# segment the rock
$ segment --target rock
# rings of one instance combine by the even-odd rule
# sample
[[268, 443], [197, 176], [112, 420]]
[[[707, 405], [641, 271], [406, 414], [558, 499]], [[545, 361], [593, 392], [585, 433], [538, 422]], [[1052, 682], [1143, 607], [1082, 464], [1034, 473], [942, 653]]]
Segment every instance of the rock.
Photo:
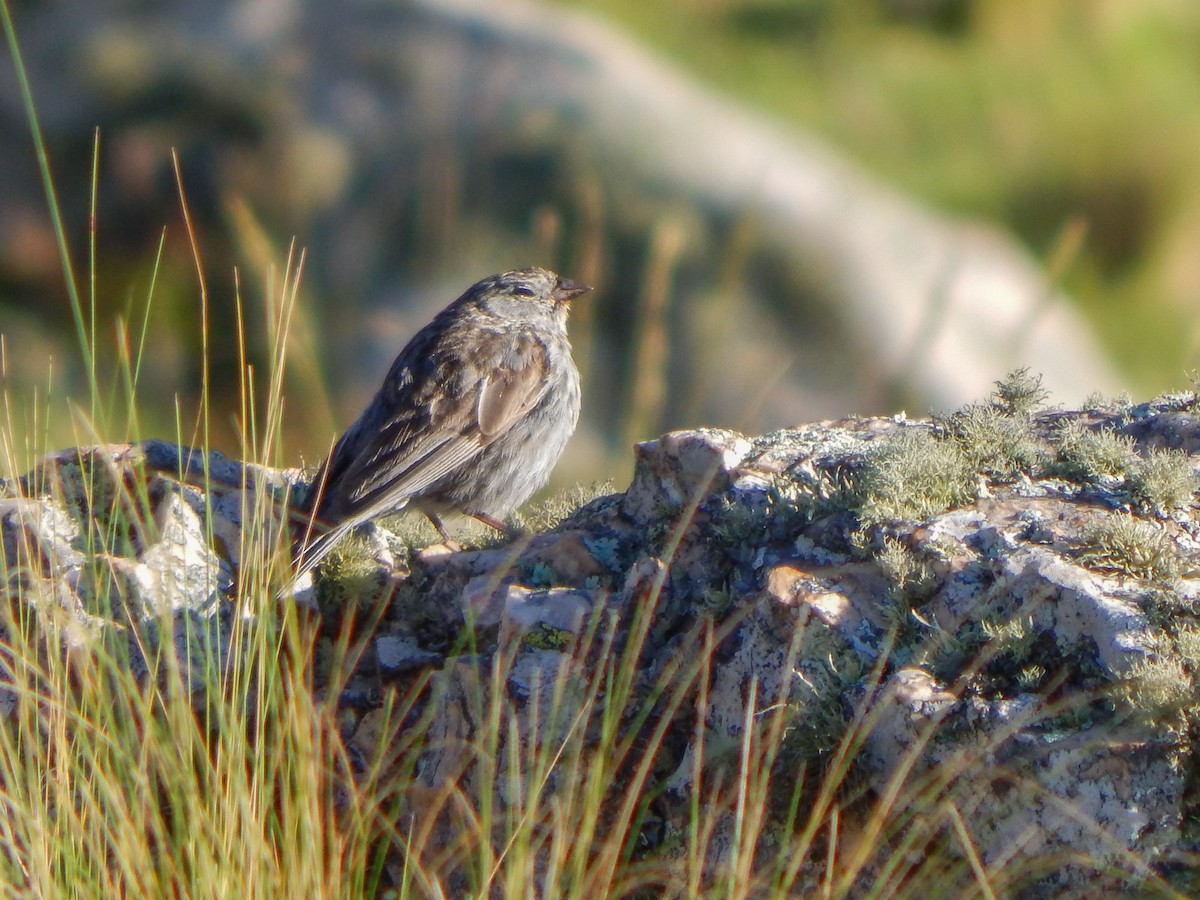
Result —
[[110, 652], [127, 661], [138, 680], [167, 677], [162, 653], [171, 653], [197, 704], [202, 705], [215, 673], [237, 662], [229, 647], [234, 612], [227, 595], [232, 590], [243, 537], [260, 541], [276, 539], [280, 523], [255, 520], [256, 534], [243, 533], [242, 510], [253, 508], [255, 489], [284, 495], [295, 474], [277, 473], [158, 441], [139, 444], [109, 445], [63, 451], [46, 456], [16, 487], [24, 496], [0, 499], [0, 529], [7, 598], [29, 605], [55, 627], [65, 648], [74, 653]]
[[381, 674], [388, 677], [440, 666], [444, 659], [440, 654], [422, 650], [414, 638], [385, 634], [376, 638], [374, 642], [375, 654]]
[[[902, 669], [890, 677], [874, 706], [878, 716], [866, 738], [865, 759], [881, 789], [932, 779], [971, 824], [971, 833], [986, 865], [1015, 856], [1035, 859], [1071, 848], [1094, 847], [1098, 841], [1110, 844], [1098, 854], [1118, 865], [1122, 846], [1152, 858], [1180, 847], [1186, 788], [1174, 757], [1178, 747], [1167, 736], [1117, 728], [1108, 723], [1063, 731], [1046, 728], [1042, 699], [1029, 693], [999, 700], [966, 699], [946, 690], [921, 669]], [[1053, 878], [1058, 888], [1081, 887], [1079, 876], [1063, 866]], [[959, 736], [952, 743], [939, 738], [946, 733]]]
[[79, 530], [75, 521], [64, 509], [47, 498], [30, 499], [22, 498], [0, 499], [0, 526], [3, 536], [2, 548], [6, 574], [10, 580], [30, 575], [52, 577], [77, 568], [83, 563], [83, 552], [75, 547], [79, 539]]
[[[758, 866], [838, 803], [840, 842], [860, 849], [861, 865], [846, 877], [865, 889], [893, 854], [961, 854], [966, 834], [974, 860], [1025, 896], [1116, 889], [1148, 883], [1197, 851], [1194, 731], [1200, 718], [1200, 531], [1196, 519], [1197, 457], [1187, 455], [1200, 401], [1190, 393], [1137, 407], [1038, 413], [991, 401], [937, 421], [847, 418], [752, 438], [712, 428], [673, 433], [640, 446], [630, 489], [586, 504], [550, 532], [483, 549], [414, 553], [382, 529], [358, 544], [354, 563], [321, 569], [316, 590], [345, 600], [315, 610], [314, 692], [330, 696], [350, 745], [402, 779], [406, 821], [421, 822], [432, 840], [452, 841], [457, 826], [441, 805], [448, 795], [515, 813], [529, 798], [529, 760], [582, 759], [620, 747], [619, 764], [598, 793], [606, 819], [637, 808], [638, 845], [667, 873], [682, 865], [696, 797], [705, 798], [705, 881], [747, 850], [735, 800], [713, 787], [763, 778]], [[103, 641], [126, 640], [137, 676], [153, 679], [162, 628], [172, 627], [171, 650], [197, 681], [225, 664], [231, 622], [256, 616], [242, 571], [206, 539], [253, 548], [247, 528], [279, 529], [274, 498], [295, 476], [193, 455], [156, 445], [77, 450], [47, 459], [22, 484], [30, 495], [0, 499], [7, 598], [27, 606], [64, 654], [89, 654]], [[551, 765], [538, 770], [540, 796], [574, 803], [572, 770]], [[242, 489], [269, 499], [262, 521], [228, 517]], [[798, 871], [797, 893], [819, 890], [824, 851]], [[368, 650], [338, 669], [336, 649], [348, 634]], [[403, 708], [407, 727], [386, 731], [379, 710]], [[101, 553], [87, 544], [98, 534], [117, 535]], [[929, 454], [955, 462], [947, 472], [928, 467]], [[209, 494], [192, 476], [207, 469]]]
[[533, 591], [511, 585], [506, 593], [501, 623], [501, 641], [521, 640], [534, 645], [540, 643], [558, 647], [571, 644], [576, 636], [582, 633], [594, 606], [594, 598], [586, 591], [555, 589]]
[[233, 578], [227, 565], [221, 573], [221, 563], [210, 548], [200, 517], [194, 508], [183, 500], [182, 493], [188, 490], [195, 498], [199, 492], [183, 487], [180, 492], [168, 490], [152, 512], [157, 539], [139, 554], [131, 582], [132, 594], [142, 605], [147, 616], [186, 609], [200, 610], [217, 602], [221, 586], [228, 588]]
[[730, 473], [750, 450], [750, 443], [739, 434], [714, 429], [671, 433], [658, 440], [637, 445], [634, 479], [622, 502], [622, 510], [627, 517], [637, 520], [665, 518], [667, 514], [679, 512], [708, 495], [728, 489]]

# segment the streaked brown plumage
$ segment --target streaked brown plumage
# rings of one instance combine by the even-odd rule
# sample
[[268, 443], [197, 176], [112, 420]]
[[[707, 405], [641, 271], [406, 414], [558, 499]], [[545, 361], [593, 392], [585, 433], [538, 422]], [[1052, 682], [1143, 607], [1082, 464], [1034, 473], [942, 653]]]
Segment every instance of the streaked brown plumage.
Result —
[[570, 300], [591, 289], [538, 267], [493, 275], [475, 284], [417, 333], [400, 353], [371, 403], [335, 444], [300, 508], [313, 525], [295, 542], [294, 561], [297, 578], [321, 561], [347, 531], [373, 518], [411, 506], [426, 513], [445, 537], [440, 516], [450, 512], [466, 513], [494, 525], [544, 484], [577, 424], [581, 389], [565, 327]]

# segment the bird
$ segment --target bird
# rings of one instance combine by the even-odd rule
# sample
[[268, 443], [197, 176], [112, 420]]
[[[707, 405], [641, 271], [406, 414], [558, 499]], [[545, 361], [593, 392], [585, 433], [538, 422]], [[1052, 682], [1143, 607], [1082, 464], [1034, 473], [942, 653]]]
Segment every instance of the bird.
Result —
[[423, 327], [401, 350], [368, 406], [337, 440], [296, 509], [305, 526], [293, 543], [293, 584], [322, 561], [346, 533], [373, 518], [411, 508], [424, 512], [445, 542], [450, 539], [441, 517], [448, 513], [467, 514], [503, 532], [503, 518], [544, 485], [577, 425], [581, 402], [580, 380], [566, 331], [570, 301], [593, 289], [542, 268], [532, 267], [492, 275], [474, 284]]

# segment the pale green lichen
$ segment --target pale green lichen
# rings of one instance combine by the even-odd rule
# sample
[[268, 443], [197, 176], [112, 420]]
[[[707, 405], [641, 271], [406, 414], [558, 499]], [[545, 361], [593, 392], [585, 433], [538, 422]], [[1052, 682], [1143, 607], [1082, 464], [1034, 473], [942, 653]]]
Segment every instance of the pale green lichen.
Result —
[[1192, 675], [1179, 659], [1165, 652], [1134, 664], [1119, 686], [1120, 693], [1132, 707], [1138, 710], [1158, 714], [1183, 708], [1195, 700], [1195, 683]]
[[974, 472], [956, 443], [935, 440], [927, 430], [913, 427], [905, 429], [887, 439], [866, 458], [864, 466], [855, 479], [861, 521], [867, 526], [890, 521], [926, 519], [971, 499], [973, 495]]
[[709, 515], [709, 528], [714, 539], [713, 545], [733, 561], [743, 561], [765, 543], [784, 540], [794, 540], [797, 532], [812, 520], [819, 504], [825, 502], [815, 497], [799, 484], [789, 479], [773, 477], [759, 497], [752, 501], [726, 496], [721, 496], [705, 504], [704, 511]]
[[995, 382], [996, 387], [990, 398], [993, 405], [1007, 416], [1028, 417], [1041, 409], [1049, 395], [1048, 391], [1043, 388], [1041, 375], [1032, 375], [1026, 366], [1010, 372], [1004, 379]]
[[777, 493], [780, 502], [791, 505], [797, 514], [809, 520], [846, 508], [851, 502], [852, 488], [845, 474], [839, 470], [831, 472], [819, 469], [812, 471], [790, 473], [787, 479], [776, 479], [773, 483], [773, 490]]
[[706, 586], [696, 602], [696, 610], [699, 615], [706, 615], [718, 620], [735, 606], [741, 596], [726, 583], [720, 586]]
[[[606, 481], [564, 489], [539, 502], [530, 505], [525, 511], [511, 514], [505, 522], [505, 531], [499, 531], [468, 516], [452, 516], [444, 522], [455, 543], [463, 549], [487, 549], [507, 545], [523, 533], [543, 533], [557, 527], [567, 518], [589, 502], [612, 493], [612, 482]], [[396, 536], [410, 552], [440, 541], [441, 537], [426, 516], [407, 510], [381, 519], [380, 524]]]
[[1097, 391], [1088, 395], [1083, 404], [1084, 409], [1116, 413], [1124, 413], [1134, 406], [1131, 396], [1128, 392], [1121, 392], [1111, 397], [1105, 395], [1101, 392]]
[[1178, 655], [1194, 672], [1200, 673], [1200, 627], [1193, 626], [1182, 628], [1175, 632], [1173, 637]]
[[542, 560], [524, 561], [519, 569], [519, 580], [521, 584], [531, 588], [547, 588], [555, 586], [558, 582], [557, 574], [550, 564]]
[[1032, 664], [1022, 668], [1015, 678], [1015, 682], [1019, 690], [1029, 692], [1038, 690], [1041, 686], [1044, 679], [1047, 673], [1047, 669], [1037, 664]]
[[583, 538], [584, 546], [593, 558], [610, 573], [615, 573], [623, 567], [624, 563], [619, 555], [620, 543], [617, 538], [609, 536], [596, 536], [586, 533]]
[[926, 599], [937, 582], [936, 574], [928, 561], [919, 557], [908, 545], [890, 535], [884, 537], [882, 548], [875, 558], [887, 580], [891, 599], [903, 607], [910, 607]]
[[579, 484], [557, 492], [543, 500], [530, 505], [521, 513], [520, 522], [526, 530], [536, 533], [542, 533], [554, 529], [582, 507], [595, 500], [613, 494], [614, 486], [612, 481], [601, 481], [587, 485]]
[[1154, 524], [1126, 514], [1115, 514], [1097, 520], [1085, 527], [1080, 536], [1076, 555], [1083, 565], [1096, 571], [1121, 575], [1164, 584], [1172, 583], [1180, 574], [1179, 558], [1164, 532]]
[[386, 579], [368, 541], [352, 532], [343, 538], [321, 563], [318, 570], [320, 576], [317, 581], [317, 598], [320, 606], [342, 609], [349, 605], [372, 603], [379, 599], [386, 585]]
[[410, 551], [416, 551], [440, 540], [440, 537], [430, 521], [425, 515], [409, 510], [383, 517], [378, 520], [378, 525], [392, 534]]
[[1067, 420], [1057, 431], [1057, 457], [1052, 466], [1053, 471], [1060, 476], [1077, 481], [1090, 481], [1102, 476], [1125, 476], [1136, 461], [1135, 442], [1130, 436], [1117, 434], [1107, 429], [1094, 430], [1077, 420]]
[[1029, 660], [1034, 643], [1038, 636], [1032, 616], [1017, 616], [1004, 620], [990, 620], [986, 619], [981, 622], [982, 629], [987, 638], [996, 645], [997, 651], [1006, 653], [1018, 664], [1022, 664]]
[[[774, 769], [802, 791], [813, 791], [821, 785], [825, 767], [847, 735], [853, 716], [849, 701], [870, 670], [867, 661], [850, 647], [839, 633], [812, 619], [803, 631], [801, 655], [794, 673], [795, 678], [791, 698], [779, 712], [789, 717]], [[851, 790], [861, 778], [857, 760], [852, 760], [838, 776], [842, 789]]]
[[948, 437], [958, 446], [969, 465], [973, 470], [1003, 477], [1011, 477], [1021, 472], [1031, 473], [1045, 463], [1044, 454], [1028, 418], [1008, 415], [995, 405], [971, 405], [938, 422]]
[[527, 649], [536, 650], [563, 650], [572, 646], [575, 640], [575, 634], [569, 630], [554, 628], [543, 623], [539, 623], [521, 637], [521, 645]]
[[1128, 476], [1128, 487], [1131, 499], [1142, 508], [1153, 512], [1162, 513], [1185, 506], [1190, 502], [1198, 485], [1197, 478], [1187, 455], [1180, 450], [1156, 448], [1132, 466]]
[[924, 617], [914, 610], [909, 612], [909, 618], [920, 627], [913, 631], [917, 639], [905, 640], [904, 632], [899, 636], [897, 649], [893, 654], [901, 664], [919, 666], [928, 670], [941, 680], [948, 682], [956, 680], [965, 668], [978, 658], [980, 651], [988, 641], [978, 622], [966, 621], [955, 633], [943, 628], [935, 619]]

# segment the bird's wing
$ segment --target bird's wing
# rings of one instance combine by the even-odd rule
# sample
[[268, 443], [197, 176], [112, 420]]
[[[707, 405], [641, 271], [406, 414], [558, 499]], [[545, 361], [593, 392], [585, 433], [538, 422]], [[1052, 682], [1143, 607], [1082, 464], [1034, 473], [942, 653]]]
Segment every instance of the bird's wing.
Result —
[[327, 494], [317, 511], [336, 518], [362, 521], [402, 505], [406, 499], [419, 494], [446, 475], [471, 460], [530, 411], [546, 392], [546, 348], [530, 338], [482, 377], [471, 381], [437, 367], [429, 369], [431, 379], [442, 379], [436, 384], [415, 383], [405, 388], [405, 393], [417, 402], [398, 405], [404, 410], [379, 422], [359, 420], [330, 456], [326, 488]]
[[476, 407], [476, 420], [480, 436], [485, 445], [506, 432], [533, 408], [546, 391], [546, 359], [543, 351], [532, 359], [529, 364], [521, 368], [500, 367], [480, 382]]

